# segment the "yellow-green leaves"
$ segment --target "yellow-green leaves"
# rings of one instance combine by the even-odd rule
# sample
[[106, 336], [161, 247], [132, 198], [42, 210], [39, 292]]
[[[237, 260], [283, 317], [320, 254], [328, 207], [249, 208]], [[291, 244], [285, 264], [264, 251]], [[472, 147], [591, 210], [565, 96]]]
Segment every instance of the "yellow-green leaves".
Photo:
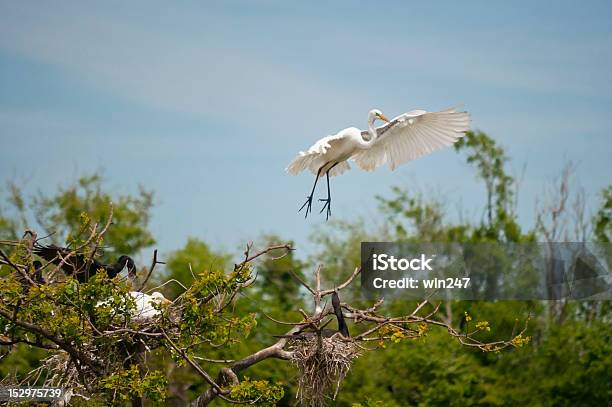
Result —
[[275, 406], [278, 401], [283, 398], [284, 392], [282, 386], [274, 384], [270, 384], [267, 380], [250, 380], [247, 376], [239, 384], [231, 387], [230, 392], [230, 397], [233, 399], [243, 401], [256, 401], [255, 405], [260, 406]]
[[476, 323], [476, 329], [477, 329], [481, 331], [486, 331], [490, 332], [491, 330], [491, 328], [488, 321], [480, 321]]
[[529, 343], [531, 339], [531, 337], [529, 336], [523, 337], [523, 335], [521, 333], [514, 338], [512, 340], [512, 344], [516, 347], [521, 347]]
[[155, 370], [144, 373], [142, 378], [137, 365], [131, 365], [129, 369], [119, 371], [106, 377], [101, 380], [102, 388], [108, 390], [109, 398], [113, 404], [118, 404], [129, 400], [134, 396], [144, 396], [153, 401], [158, 405], [162, 405], [166, 398], [166, 392], [167, 380], [165, 376], [161, 371]]

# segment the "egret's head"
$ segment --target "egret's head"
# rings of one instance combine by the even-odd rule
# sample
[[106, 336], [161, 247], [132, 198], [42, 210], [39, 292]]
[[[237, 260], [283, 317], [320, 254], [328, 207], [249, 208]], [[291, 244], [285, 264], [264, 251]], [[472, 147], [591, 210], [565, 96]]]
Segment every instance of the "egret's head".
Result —
[[169, 304], [173, 302], [171, 301], [166, 298], [159, 292], [153, 292], [151, 295], [153, 301], [163, 304]]
[[388, 123], [390, 120], [378, 109], [372, 109], [369, 114], [369, 118], [372, 123], [376, 120], [380, 120]]

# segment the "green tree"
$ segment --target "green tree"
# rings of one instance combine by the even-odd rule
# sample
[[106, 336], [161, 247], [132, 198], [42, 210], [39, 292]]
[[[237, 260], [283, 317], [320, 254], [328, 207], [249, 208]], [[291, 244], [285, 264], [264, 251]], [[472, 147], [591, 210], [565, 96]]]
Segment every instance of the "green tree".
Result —
[[498, 240], [505, 239], [505, 241], [518, 241], [522, 237], [519, 225], [514, 214], [516, 203], [514, 191], [517, 182], [508, 173], [505, 166], [509, 159], [502, 147], [497, 145], [494, 139], [480, 131], [474, 132], [470, 131], [454, 145], [457, 152], [465, 151], [467, 155], [467, 162], [475, 167], [479, 178], [484, 182], [486, 191], [486, 203], [485, 208], [487, 216], [487, 222], [475, 230], [475, 234]]
[[[443, 332], [432, 330], [427, 337], [410, 342], [407, 346], [389, 345], [389, 349], [368, 353], [356, 363], [343, 386], [338, 405], [426, 406], [431, 405], [485, 405], [489, 406], [524, 405], [554, 406], [559, 405], [581, 405], [594, 406], [604, 404], [611, 398], [609, 356], [612, 348], [608, 313], [610, 302], [572, 303], [564, 324], [549, 326], [546, 316], [547, 304], [534, 301], [511, 301], [495, 302], [474, 301], [446, 303], [447, 319], [459, 322], [465, 311], [475, 319], [490, 321], [491, 332], [483, 332], [484, 339], [489, 340], [511, 333], [516, 328], [516, 319], [531, 313], [529, 329], [535, 339], [525, 350], [498, 353], [467, 352], [445, 342]], [[392, 237], [387, 240], [451, 242], [537, 242], [536, 231], [522, 231], [513, 208], [515, 182], [507, 173], [506, 164], [508, 159], [504, 151], [493, 139], [481, 132], [469, 133], [456, 146], [457, 151], [467, 156], [468, 163], [474, 166], [479, 179], [485, 183], [485, 219], [479, 222], [467, 220], [453, 225], [445, 218], [444, 209], [440, 203], [399, 187], [393, 188], [389, 197], [379, 197], [381, 213], [385, 215], [386, 223], [382, 228]], [[358, 241], [372, 232], [364, 232], [363, 222], [345, 222], [335, 233], [333, 243], [321, 246], [322, 253], [312, 256], [333, 259], [337, 257], [357, 259]], [[597, 241], [607, 242], [610, 235], [610, 197], [612, 193], [609, 186], [603, 193], [603, 201], [593, 221]], [[401, 313], [406, 308], [406, 301], [397, 301], [385, 305], [381, 312]]]
[[[235, 265], [227, 254], [213, 250], [206, 242], [190, 237], [184, 247], [168, 255], [165, 272], [152, 276], [161, 280], [176, 279], [184, 286], [168, 284], [163, 290], [176, 300], [160, 328], [170, 335], [171, 342], [155, 337], [142, 339], [151, 347], [144, 376], [136, 364], [117, 364], [118, 343], [139, 343], [136, 337], [121, 331], [94, 338], [83, 316], [94, 312], [98, 322], [112, 320], [109, 307], [96, 307], [97, 301], [110, 301], [121, 308], [120, 316], [129, 312], [130, 306], [124, 295], [129, 288], [121, 283], [98, 278], [85, 285], [61, 284], [25, 292], [15, 273], [2, 274], [0, 306], [0, 342], [20, 341], [0, 363], [0, 373], [21, 378], [49, 353], [29, 344], [41, 338], [11, 321], [13, 317], [39, 325], [84, 350], [93, 342], [97, 354], [107, 355], [109, 369], [98, 383], [101, 396], [86, 403], [103, 405], [145, 395], [153, 402], [177, 405], [206, 394], [211, 385], [187, 361], [196, 362], [214, 378], [221, 378], [232, 360], [243, 360], [278, 340], [273, 335], [287, 333], [288, 326], [275, 321], [299, 322], [304, 317], [298, 310], [311, 311], [312, 297], [290, 274], [294, 273], [310, 284], [317, 264], [323, 264], [324, 286], [331, 289], [344, 280], [360, 262], [360, 242], [384, 240], [458, 242], [529, 242], [537, 240], [535, 231], [522, 231], [515, 210], [515, 180], [508, 175], [506, 151], [483, 132], [471, 132], [456, 146], [485, 184], [484, 219], [451, 223], [445, 216], [443, 204], [402, 188], [394, 188], [388, 196], [379, 198], [382, 221], [331, 221], [312, 236], [319, 250], [304, 264], [292, 252], [280, 259], [275, 251], [260, 255], [256, 260]], [[518, 320], [530, 313], [529, 334], [535, 339], [521, 351], [495, 352], [469, 351], [449, 341], [447, 328], [415, 327], [420, 334], [407, 339], [391, 326], [385, 333], [395, 339], [364, 344], [379, 349], [359, 357], [341, 387], [337, 405], [400, 406], [454, 405], [495, 406], [518, 405], [604, 405], [612, 396], [610, 388], [612, 340], [609, 302], [570, 304], [564, 323], [550, 325], [545, 322], [546, 305], [538, 302], [493, 302], [476, 301], [441, 303], [442, 320], [456, 327], [469, 314], [472, 328], [482, 323], [478, 338], [484, 342], [513, 336]], [[28, 205], [17, 187], [7, 188], [7, 207], [0, 214], [0, 233], [2, 238], [17, 238], [28, 224], [29, 211], [49, 230], [57, 230], [56, 242], [75, 238], [85, 222], [104, 222], [110, 212], [104, 203], [113, 200], [116, 215], [122, 218], [110, 226], [104, 244], [132, 254], [154, 241], [147, 228], [152, 195], [147, 192], [123, 200], [105, 191], [99, 176], [87, 177], [49, 197], [39, 197]], [[288, 406], [295, 403], [295, 370], [291, 364], [268, 358], [248, 367], [248, 375], [236, 369], [238, 384], [228, 385], [226, 396], [239, 400], [258, 400], [260, 404]], [[603, 190], [603, 201], [593, 220], [594, 237], [601, 242], [610, 242], [610, 206], [612, 187]], [[378, 315], [408, 315], [414, 304], [403, 301], [388, 301], [377, 311]], [[342, 291], [342, 302], [371, 306], [354, 287]], [[286, 241], [274, 235], [263, 236], [258, 246], [264, 247]], [[20, 247], [11, 254], [12, 260], [29, 263]], [[121, 247], [122, 235], [136, 234]], [[351, 334], [356, 335], [360, 326], [352, 321]], [[171, 312], [180, 312], [181, 317], [172, 321]], [[431, 312], [435, 306], [427, 306], [422, 312]]]
[[[193, 237], [189, 237], [184, 247], [173, 252], [167, 258], [165, 271], [162, 278], [165, 280], [175, 279], [181, 283], [185, 288], [191, 285], [196, 274], [209, 270], [226, 270], [230, 264], [230, 256], [224, 253], [214, 251], [203, 241]], [[166, 286], [165, 290], [171, 298], [175, 298], [185, 290], [181, 286], [175, 284]]]
[[609, 243], [612, 241], [612, 185], [610, 185], [601, 192], [602, 200], [594, 219], [594, 232], [596, 240], [600, 242]]
[[108, 220], [112, 203], [113, 225], [104, 236], [105, 253], [112, 257], [121, 254], [132, 255], [156, 243], [149, 229], [149, 224], [153, 202], [153, 193], [141, 187], [136, 195], [128, 194], [112, 194], [105, 189], [101, 175], [94, 174], [79, 178], [76, 182], [64, 187], [59, 187], [58, 191], [50, 196], [39, 193], [28, 200], [16, 184], [9, 183], [7, 200], [10, 204], [13, 213], [0, 214], [0, 238], [16, 239], [25, 229], [41, 230], [50, 235], [49, 241], [62, 245], [76, 238], [82, 222], [81, 214], [85, 214], [102, 225]]
[[[45, 375], [24, 376], [25, 372], [16, 378], [32, 383], [42, 379], [45, 384], [78, 389], [90, 396], [89, 405], [121, 405], [130, 400], [136, 405], [141, 405], [143, 396], [159, 405], [165, 402], [167, 391], [166, 363], [161, 364], [162, 369], [150, 369], [144, 356], [149, 354], [153, 358], [168, 358], [179, 366], [186, 365], [195, 366], [193, 355], [212, 355], [216, 349], [234, 347], [255, 325], [254, 313], [236, 313], [232, 305], [233, 300], [240, 291], [251, 286], [252, 266], [247, 259], [235, 265], [232, 270], [209, 268], [194, 271], [193, 279], [173, 305], [155, 305], [159, 315], [155, 320], [149, 319], [144, 323], [134, 315], [138, 303], [128, 291], [133, 290], [131, 286], [118, 278], [110, 279], [103, 273], [99, 273], [85, 282], [79, 282], [71, 277], [55, 279], [49, 284], [38, 284], [22, 277], [32, 259], [27, 247], [29, 243], [25, 238], [12, 250], [7, 266], [13, 270], [0, 278], [0, 347], [3, 351], [19, 344], [53, 351], [44, 363]], [[253, 381], [245, 380], [225, 392], [238, 400], [259, 399], [271, 405], [284, 394], [281, 387], [259, 380]], [[89, 246], [98, 246], [103, 237], [104, 230], [93, 233]], [[87, 217], [81, 217], [85, 225], [90, 223]]]
[[[57, 192], [47, 197], [40, 193], [31, 198], [25, 196], [16, 184], [8, 183], [5, 193], [9, 207], [0, 213], [0, 239], [16, 240], [27, 229], [39, 230], [42, 226], [47, 233], [56, 232], [48, 240], [60, 244], [65, 244], [67, 240], [74, 239], [79, 232], [86, 233], [89, 229], [81, 227], [84, 217], [98, 222], [102, 226], [107, 221], [110, 211], [110, 203], [113, 202], [113, 223], [104, 237], [104, 257], [114, 261], [117, 253], [132, 255], [155, 242], [148, 226], [153, 202], [153, 194], [140, 188], [138, 196], [112, 194], [105, 189], [100, 175], [83, 176], [70, 186], [59, 188]], [[20, 377], [35, 368], [45, 356], [47, 352], [40, 349], [29, 349], [22, 345], [17, 345], [8, 356], [0, 360], [0, 375], [12, 374]], [[10, 267], [0, 264], [0, 276], [6, 276], [10, 271]], [[0, 249], [10, 249], [10, 246], [0, 245]]]
[[6, 185], [6, 190], [3, 195], [6, 195], [6, 200], [9, 208], [0, 206], [0, 239], [5, 239], [14, 240], [18, 238], [20, 230], [22, 230], [26, 227], [27, 223], [25, 219], [26, 215], [26, 209], [23, 197], [21, 192], [17, 185], [9, 181]]

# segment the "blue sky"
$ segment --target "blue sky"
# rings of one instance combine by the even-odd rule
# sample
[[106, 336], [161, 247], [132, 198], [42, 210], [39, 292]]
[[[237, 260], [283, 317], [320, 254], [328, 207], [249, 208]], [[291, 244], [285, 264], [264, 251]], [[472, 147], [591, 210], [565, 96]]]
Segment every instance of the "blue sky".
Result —
[[[157, 203], [151, 225], [163, 252], [182, 246], [187, 236], [201, 237], [216, 247], [234, 251], [238, 245], [265, 232], [275, 232], [292, 239], [307, 252], [309, 235], [324, 219], [318, 215], [305, 220], [297, 212], [311, 185], [312, 175], [288, 176], [283, 171], [292, 157], [317, 139], [349, 126], [364, 127], [368, 110], [377, 106], [390, 117], [415, 108], [438, 110], [461, 102], [473, 115], [473, 127], [486, 131], [507, 149], [515, 175], [527, 164], [520, 195], [519, 214], [527, 226], [533, 222], [535, 201], [569, 158], [577, 164], [577, 175], [593, 209], [600, 189], [611, 182], [612, 156], [612, 2], [332, 2], [245, 1], [241, 2], [0, 2], [0, 176], [24, 184], [27, 191], [51, 191], [85, 173], [103, 169], [109, 187], [121, 192], [134, 192], [139, 184], [156, 191]], [[376, 194], [386, 195], [393, 184], [425, 192], [446, 202], [450, 216], [481, 217], [483, 189], [461, 157], [448, 149], [396, 169], [367, 173], [354, 169], [333, 181], [333, 217], [350, 220], [360, 215], [376, 222]]]

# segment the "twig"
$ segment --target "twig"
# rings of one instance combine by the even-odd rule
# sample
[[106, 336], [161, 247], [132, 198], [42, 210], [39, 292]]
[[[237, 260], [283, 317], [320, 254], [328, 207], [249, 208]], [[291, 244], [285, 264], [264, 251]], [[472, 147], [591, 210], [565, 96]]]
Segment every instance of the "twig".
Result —
[[[157, 258], [157, 254], [158, 252], [156, 248], [154, 251], [152, 263], [146, 277], [139, 287], [137, 291], [141, 291], [144, 287], [148, 281], [153, 272], [156, 265], [159, 264], [165, 264], [165, 262], [158, 261]], [[186, 289], [184, 286], [182, 287]]]
[[255, 259], [269, 252], [274, 250], [283, 249], [287, 250], [287, 252], [280, 256], [273, 258], [273, 260], [277, 260], [287, 255], [289, 252], [294, 250], [290, 245], [286, 244], [276, 245], [270, 246], [264, 250], [261, 251], [256, 254], [249, 257], [249, 252], [252, 245], [251, 241], [247, 246], [245, 253], [245, 259], [240, 263], [235, 265], [234, 268], [236, 270]]
[[32, 280], [28, 274], [17, 265], [13, 262], [10, 259], [0, 248], [0, 255], [6, 263], [8, 265], [9, 265], [19, 273], [24, 279], [26, 281], [31, 285], [35, 285], [34, 281]]

